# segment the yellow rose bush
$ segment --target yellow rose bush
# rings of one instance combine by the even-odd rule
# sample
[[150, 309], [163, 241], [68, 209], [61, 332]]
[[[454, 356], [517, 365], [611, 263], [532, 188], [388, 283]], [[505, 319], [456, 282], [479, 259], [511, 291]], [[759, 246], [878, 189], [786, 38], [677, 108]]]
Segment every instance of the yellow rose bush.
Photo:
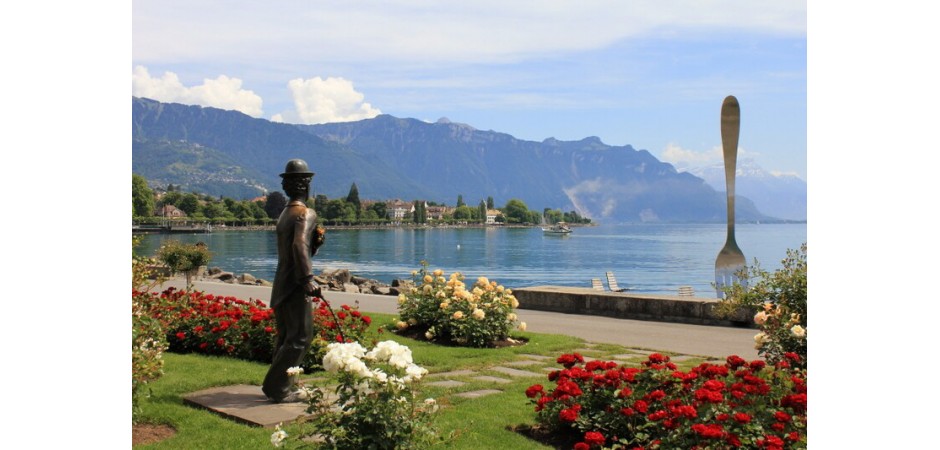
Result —
[[465, 277], [458, 271], [445, 278], [442, 270], [429, 271], [427, 264], [423, 262], [422, 269], [413, 272], [414, 286], [398, 297], [400, 320], [395, 324], [398, 331], [414, 335], [422, 335], [429, 340], [473, 347], [491, 347], [508, 338], [510, 332], [518, 323], [518, 318], [514, 311], [519, 305], [511, 290], [481, 276], [471, 286], [465, 283]]

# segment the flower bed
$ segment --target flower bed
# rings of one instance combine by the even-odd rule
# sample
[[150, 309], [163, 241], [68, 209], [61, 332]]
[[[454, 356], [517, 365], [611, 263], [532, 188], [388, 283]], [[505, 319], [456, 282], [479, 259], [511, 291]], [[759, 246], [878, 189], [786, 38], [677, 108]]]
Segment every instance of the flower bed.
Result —
[[510, 290], [482, 276], [468, 289], [462, 274], [456, 271], [446, 280], [441, 269], [428, 272], [426, 263], [421, 269], [413, 272], [414, 285], [407, 294], [401, 294], [398, 298], [400, 319], [396, 325], [399, 331], [409, 330], [413, 334], [416, 330], [429, 340], [475, 347], [491, 347], [508, 338], [510, 330], [517, 326], [524, 331], [525, 323], [519, 323], [514, 309], [518, 307], [518, 302]]
[[[160, 321], [165, 331], [170, 351], [181, 353], [192, 352], [213, 355], [224, 355], [254, 361], [271, 362], [276, 332], [274, 311], [258, 300], [243, 300], [230, 296], [219, 296], [170, 288], [159, 294], [134, 291], [133, 296], [147, 304], [148, 315]], [[319, 366], [328, 343], [345, 340], [351, 342], [359, 341], [371, 323], [371, 318], [360, 313], [356, 308], [345, 305], [333, 316], [326, 303], [315, 298], [313, 316], [316, 336], [304, 361], [304, 368]]]
[[576, 442], [574, 449], [585, 450], [596, 448], [652, 449], [760, 448], [771, 449], [805, 448], [807, 390], [805, 370], [792, 367], [801, 357], [791, 352], [773, 367], [760, 360], [748, 362], [738, 356], [729, 356], [725, 365], [702, 364], [686, 372], [678, 370], [668, 357], [657, 353], [651, 354], [641, 368], [620, 366], [613, 362], [593, 361], [586, 363], [580, 354], [563, 354], [557, 361], [564, 369], [551, 372], [547, 379], [556, 385], [548, 391], [540, 383], [529, 387], [525, 394], [535, 406], [538, 423], [555, 435], [567, 437]]

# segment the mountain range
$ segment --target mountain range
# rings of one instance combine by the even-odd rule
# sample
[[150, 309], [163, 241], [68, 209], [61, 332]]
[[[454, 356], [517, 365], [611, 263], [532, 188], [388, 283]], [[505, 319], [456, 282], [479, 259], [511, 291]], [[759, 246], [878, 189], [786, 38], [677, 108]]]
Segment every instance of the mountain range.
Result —
[[[290, 158], [304, 158], [316, 173], [312, 187], [313, 192], [333, 198], [345, 196], [355, 182], [362, 199], [421, 199], [454, 205], [459, 194], [471, 206], [491, 196], [498, 207], [514, 197], [523, 200], [530, 209], [552, 208], [578, 212], [599, 222], [724, 222], [726, 215], [725, 196], [702, 178], [658, 160], [647, 151], [627, 146], [609, 146], [595, 136], [576, 141], [561, 141], [551, 138], [540, 142], [521, 140], [505, 133], [478, 130], [469, 125], [442, 119], [434, 123], [385, 115], [355, 122], [306, 125], [278, 123], [216, 108], [166, 103], [133, 97], [133, 172], [146, 177], [153, 185], [180, 184], [182, 189], [247, 199], [280, 188], [279, 174]], [[747, 198], [739, 194], [736, 204], [737, 221], [775, 221], [775, 217], [763, 213]]]

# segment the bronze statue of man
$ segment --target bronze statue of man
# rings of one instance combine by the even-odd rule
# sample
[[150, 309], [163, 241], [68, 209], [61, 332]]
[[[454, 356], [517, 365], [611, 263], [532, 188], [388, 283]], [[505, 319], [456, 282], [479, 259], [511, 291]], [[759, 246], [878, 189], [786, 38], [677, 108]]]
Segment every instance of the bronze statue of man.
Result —
[[320, 297], [320, 288], [313, 280], [311, 257], [316, 254], [318, 243], [315, 235], [316, 225], [316, 212], [307, 208], [306, 201], [309, 196], [309, 186], [314, 174], [303, 160], [293, 158], [287, 164], [282, 176], [282, 187], [290, 200], [280, 215], [276, 226], [278, 261], [269, 306], [274, 309], [277, 331], [277, 335], [272, 364], [263, 382], [262, 391], [272, 401], [277, 403], [302, 400], [301, 395], [293, 385], [293, 378], [286, 373], [289, 368], [301, 365], [313, 339], [312, 307], [310, 297]]

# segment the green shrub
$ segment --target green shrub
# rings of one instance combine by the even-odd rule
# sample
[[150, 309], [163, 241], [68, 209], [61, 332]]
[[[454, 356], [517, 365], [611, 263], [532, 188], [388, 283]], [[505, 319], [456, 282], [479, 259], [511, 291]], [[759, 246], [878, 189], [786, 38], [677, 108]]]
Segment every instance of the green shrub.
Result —
[[[152, 263], [151, 259], [134, 256], [132, 260], [132, 285], [133, 289], [132, 302], [132, 418], [135, 423], [140, 412], [139, 407], [139, 398], [146, 393], [144, 388], [148, 383], [157, 379], [163, 375], [163, 363], [162, 354], [167, 348], [167, 344], [161, 324], [148, 314], [149, 306], [149, 296], [139, 294], [140, 290], [145, 289], [152, 286], [148, 268]], [[139, 238], [134, 238], [133, 243], [135, 247], [139, 242]]]
[[717, 314], [728, 316], [741, 306], [755, 312], [754, 320], [761, 330], [755, 337], [755, 348], [769, 363], [774, 364], [784, 359], [786, 353], [791, 352], [800, 355], [799, 365], [805, 368], [807, 352], [807, 247], [805, 243], [797, 250], [787, 250], [787, 256], [782, 262], [782, 268], [771, 274], [761, 268], [756, 260], [753, 266], [747, 268], [744, 274], [749, 280], [748, 287], [736, 284], [726, 289], [726, 299], [722, 301], [716, 309]]

